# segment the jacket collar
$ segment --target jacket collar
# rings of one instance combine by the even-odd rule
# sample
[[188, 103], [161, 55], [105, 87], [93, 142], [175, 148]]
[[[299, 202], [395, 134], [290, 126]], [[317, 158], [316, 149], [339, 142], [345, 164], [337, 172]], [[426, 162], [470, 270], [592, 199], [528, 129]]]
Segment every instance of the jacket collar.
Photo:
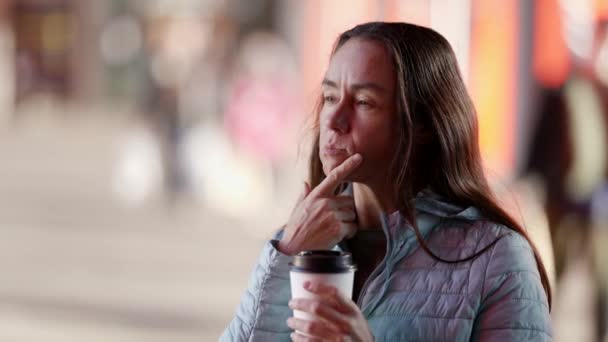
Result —
[[468, 207], [460, 206], [450, 202], [445, 198], [434, 192], [431, 189], [427, 188], [420, 191], [413, 200], [414, 202], [414, 206], [417, 212], [422, 212], [443, 218], [449, 218], [473, 221], [483, 218], [483, 216], [477, 208], [469, 206]]
[[[417, 193], [417, 195], [412, 199], [415, 210], [416, 223], [422, 236], [425, 237], [444, 220], [451, 219], [467, 221], [475, 221], [483, 218], [482, 214], [477, 208], [470, 206], [461, 206], [453, 203], [444, 197], [436, 193], [429, 188], [425, 188]], [[390, 239], [396, 240], [397, 243], [407, 240], [415, 235], [411, 225], [405, 218], [401, 212], [397, 211], [391, 213], [381, 213], [381, 220], [383, 229]], [[350, 183], [344, 192], [352, 195], [353, 189]]]
[[[453, 219], [467, 221], [475, 221], [484, 217], [477, 208], [470, 206], [466, 207], [455, 204], [433, 191], [429, 188], [425, 188], [417, 193], [417, 194], [412, 200], [414, 205], [416, 221], [419, 230], [423, 238], [427, 237], [429, 233], [439, 226], [439, 224], [447, 219]], [[397, 211], [391, 213], [381, 213], [382, 228], [390, 242], [395, 249], [401, 249], [405, 243], [415, 241], [415, 234], [411, 225], [405, 218], [401, 212]], [[353, 195], [353, 190], [352, 183], [348, 183], [342, 194]]]

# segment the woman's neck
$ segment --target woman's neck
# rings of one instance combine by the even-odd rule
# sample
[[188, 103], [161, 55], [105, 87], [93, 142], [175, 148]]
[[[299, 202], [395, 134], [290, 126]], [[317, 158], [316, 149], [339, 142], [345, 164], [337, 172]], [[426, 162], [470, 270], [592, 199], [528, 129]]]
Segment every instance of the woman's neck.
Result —
[[[389, 182], [381, 182], [377, 184], [367, 183], [353, 182], [353, 194], [359, 229], [382, 229], [381, 216], [382, 213], [390, 214], [400, 209], [400, 207], [394, 193], [394, 185]], [[423, 172], [419, 172], [412, 176], [413, 180], [411, 184], [413, 193], [412, 196], [416, 196], [418, 192], [430, 186], [429, 178], [429, 174]], [[428, 165], [424, 163], [419, 165]]]
[[388, 188], [382, 189], [374, 188], [362, 183], [353, 183], [353, 194], [358, 223], [360, 229], [382, 229], [380, 215], [383, 213], [391, 213], [397, 210], [395, 202], [392, 198], [392, 193]]

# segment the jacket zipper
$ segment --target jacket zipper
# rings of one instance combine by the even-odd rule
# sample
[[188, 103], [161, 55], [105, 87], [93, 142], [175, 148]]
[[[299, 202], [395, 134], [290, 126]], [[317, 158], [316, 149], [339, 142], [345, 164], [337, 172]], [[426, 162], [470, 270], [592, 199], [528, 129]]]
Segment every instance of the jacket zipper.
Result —
[[357, 300], [357, 306], [359, 306], [363, 311], [362, 304], [362, 299], [366, 293], [368, 289], [369, 285], [377, 276], [379, 272], [383, 267], [388, 257], [388, 251], [385, 255], [385, 256], [381, 262], [374, 270], [370, 275], [366, 281], [365, 281], [361, 291]]
[[383, 266], [388, 263], [388, 259], [392, 252], [392, 242], [390, 238], [390, 233], [387, 222], [385, 217], [382, 217], [383, 230], [385, 234], [386, 242], [387, 245], [385, 255], [381, 262], [376, 267], [367, 279], [366, 279], [357, 299], [357, 305], [363, 312], [362, 301], [367, 291], [370, 284], [379, 274], [383, 268]]

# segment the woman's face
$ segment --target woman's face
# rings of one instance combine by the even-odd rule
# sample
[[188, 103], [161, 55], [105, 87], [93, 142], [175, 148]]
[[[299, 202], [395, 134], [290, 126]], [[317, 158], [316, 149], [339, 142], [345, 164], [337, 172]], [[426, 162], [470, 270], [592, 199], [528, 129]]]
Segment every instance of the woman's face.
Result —
[[363, 161], [359, 168], [348, 179], [352, 181], [372, 184], [386, 180], [388, 168], [395, 150], [397, 126], [395, 102], [395, 72], [393, 64], [384, 46], [379, 42], [354, 38], [348, 41], [338, 49], [331, 60], [322, 85], [323, 102], [320, 114], [320, 133], [319, 154], [325, 175], [351, 155], [357, 153], [362, 155]]

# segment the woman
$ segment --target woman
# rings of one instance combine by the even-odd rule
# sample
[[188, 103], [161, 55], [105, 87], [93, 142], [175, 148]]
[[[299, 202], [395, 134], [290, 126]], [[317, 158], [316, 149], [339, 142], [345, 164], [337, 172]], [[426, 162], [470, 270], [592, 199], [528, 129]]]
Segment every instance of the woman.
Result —
[[[236, 314], [222, 337], [222, 341], [328, 340], [381, 341], [551, 341], [549, 306], [550, 291], [546, 272], [538, 254], [522, 228], [499, 207], [490, 190], [482, 170], [475, 112], [460, 75], [455, 56], [448, 42], [433, 30], [405, 23], [366, 23], [345, 32], [338, 38], [322, 86], [322, 96], [316, 111], [315, 140], [310, 162], [310, 180], [283, 230], [266, 245]], [[320, 296], [318, 300], [290, 299], [288, 265], [291, 256], [303, 250], [331, 249], [350, 250], [358, 265], [353, 300], [340, 296], [333, 287], [313, 283], [304, 286]], [[317, 320], [305, 321], [291, 317], [293, 308], [312, 313]]]

